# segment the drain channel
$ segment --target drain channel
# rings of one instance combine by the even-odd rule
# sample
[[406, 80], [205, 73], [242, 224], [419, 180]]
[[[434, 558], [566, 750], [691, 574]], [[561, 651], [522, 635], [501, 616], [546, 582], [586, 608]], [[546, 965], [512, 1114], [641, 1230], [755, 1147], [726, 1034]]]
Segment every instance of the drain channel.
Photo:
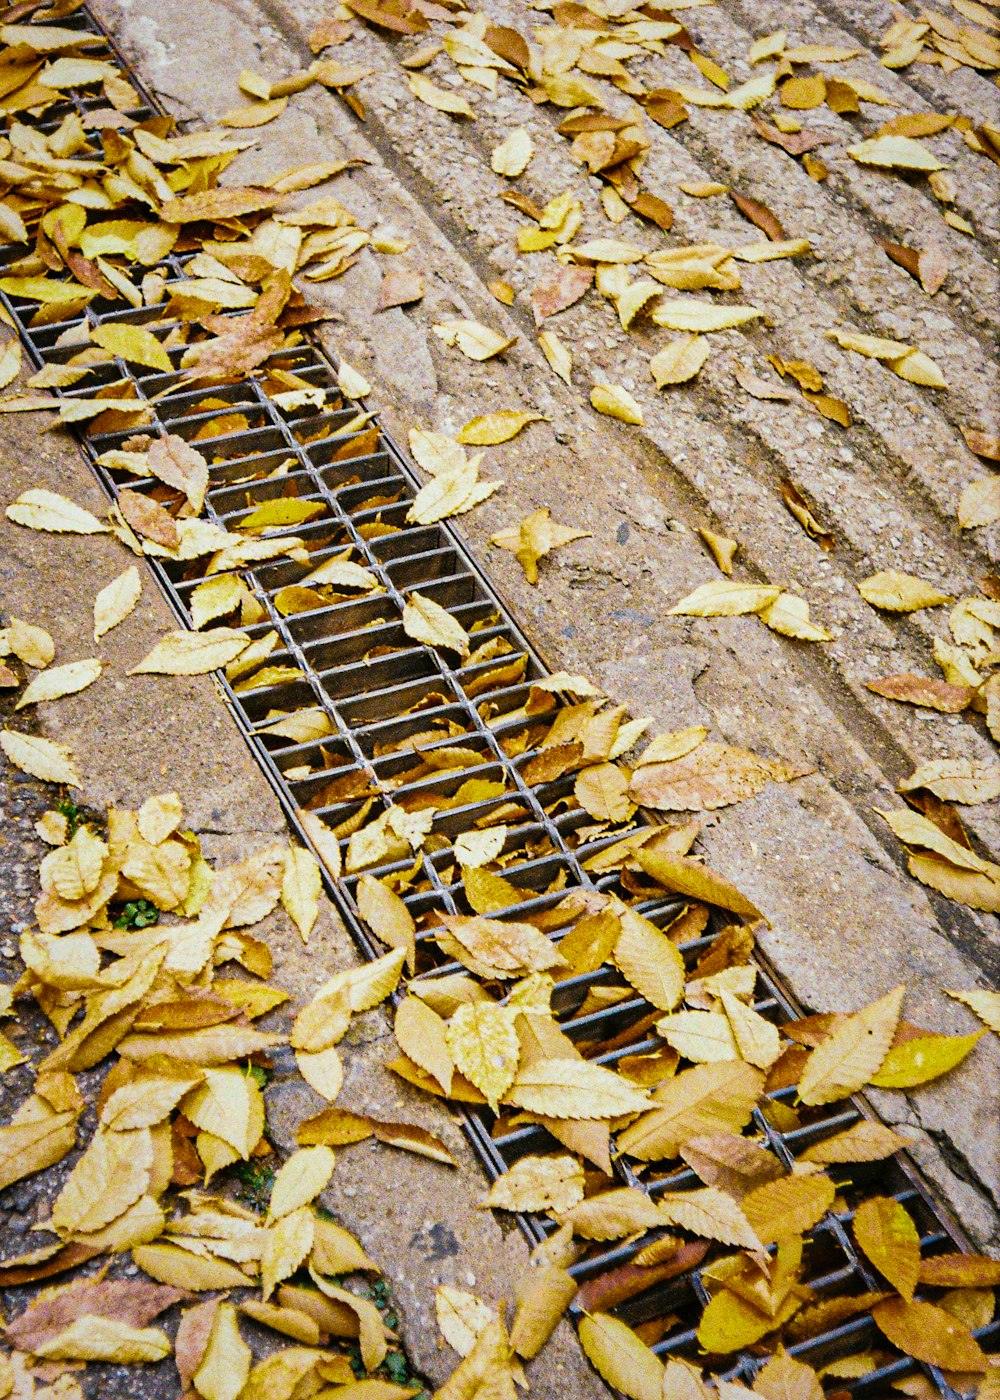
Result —
[[[89, 400], [112, 385], [135, 395], [150, 411], [141, 432], [174, 434], [191, 442], [211, 463], [204, 519], [231, 533], [269, 501], [309, 502], [309, 519], [265, 537], [300, 540], [292, 554], [246, 561], [235, 569], [246, 585], [245, 628], [256, 646], [218, 678], [223, 697], [302, 841], [310, 844], [301, 813], [314, 813], [339, 834], [345, 873], [337, 880], [326, 874], [326, 888], [366, 959], [385, 952], [359, 915], [356, 892], [359, 876], [410, 873], [403, 897], [418, 928], [418, 977], [434, 978], [455, 970], [432, 935], [437, 916], [470, 912], [453, 843], [461, 832], [506, 827], [504, 876], [522, 896], [502, 914], [562, 934], [567, 900], [613, 894], [664, 929], [682, 912], [683, 902], [626, 888], [620, 869], [602, 870], [601, 856], [623, 833], [600, 833], [575, 800], [572, 773], [547, 782], [532, 781], [537, 729], [532, 709], [548, 671], [449, 525], [410, 525], [405, 517], [419, 484], [402, 452], [368, 409], [341, 393], [335, 368], [314, 339], [276, 351], [248, 377], [200, 389], [178, 368], [181, 348], [169, 350], [173, 372], [151, 371], [109, 357], [58, 397]], [[582, 1287], [574, 1308], [600, 1307], [643, 1329], [659, 1355], [698, 1358], [697, 1322], [711, 1291], [701, 1268], [635, 1268], [643, 1240], [592, 1246], [571, 1269]], [[854, 1247], [849, 1227], [854, 1207], [869, 1194], [894, 1195], [915, 1217], [924, 1254], [963, 1245], [959, 1230], [935, 1204], [910, 1163], [897, 1159], [831, 1170], [839, 1189], [834, 1209], [806, 1236], [808, 1285], [819, 1299], [877, 1292], [881, 1285]], [[563, 1032], [598, 1063], [609, 1065], [663, 1047], [650, 1028], [659, 1013], [635, 993], [623, 998], [613, 969], [606, 967], [557, 982], [552, 1006]], [[187, 278], [191, 253], [180, 252], [155, 265], [165, 278], [164, 300], [137, 309], [97, 298], [71, 320], [38, 324], [37, 303], [2, 294], [4, 304], [37, 366], [60, 365], [77, 352], [95, 326], [141, 324], [163, 340], [177, 324], [165, 315], [170, 290]], [[872, 1114], [859, 1100], [793, 1112], [794, 1085], [772, 1091], [752, 1119], [757, 1134], [787, 1169], [808, 1147]], [[521, 1157], [558, 1146], [543, 1126], [496, 1121], [486, 1109], [466, 1105], [463, 1124], [488, 1174], [495, 1179]], [[789, 1328], [787, 1350], [816, 1367], [885, 1343], [865, 1309], [814, 1330]], [[359, 866], [350, 837], [380, 815], [395, 810], [433, 815], [418, 865], [409, 851]], [[404, 603], [413, 589], [443, 607], [470, 634], [472, 653], [465, 665], [451, 666], [439, 651], [412, 641], [401, 626]], [[160, 497], [164, 488], [116, 469], [113, 456], [134, 431], [105, 414], [79, 433], [88, 460], [112, 500], [123, 486]], [[961, 1396], [937, 1368], [899, 1356], [864, 1375], [837, 1379], [840, 1393], [871, 1398], [914, 1376], [952, 1400]], [[306, 598], [301, 579], [340, 555], [369, 572], [379, 587], [360, 596]], [[204, 557], [191, 561], [149, 560], [181, 624], [192, 626], [193, 594], [206, 580]], [[617, 1183], [658, 1195], [702, 1184], [691, 1170], [653, 1171], [622, 1153], [613, 1159]], [[128, 115], [138, 123], [161, 113], [85, 7], [59, 22], [92, 33], [145, 104]], [[800, 1013], [759, 957], [755, 1010], [781, 1025]], [[23, 122], [50, 133], [72, 112], [83, 120], [105, 102], [85, 87]], [[725, 1358], [718, 1375], [750, 1382], [765, 1359], [751, 1348]], [[712, 923], [680, 948], [689, 968], [703, 964], [720, 925]], [[546, 1217], [522, 1215], [519, 1224], [534, 1244], [554, 1228]], [[985, 1350], [1000, 1346], [1000, 1324], [994, 1322], [974, 1333]], [[311, 388], [308, 403], [287, 393], [290, 378]], [[0, 249], [2, 265], [23, 257], [23, 245]], [[554, 691], [552, 705], [567, 706], [567, 692]], [[464, 751], [461, 768], [449, 762], [455, 748]]]

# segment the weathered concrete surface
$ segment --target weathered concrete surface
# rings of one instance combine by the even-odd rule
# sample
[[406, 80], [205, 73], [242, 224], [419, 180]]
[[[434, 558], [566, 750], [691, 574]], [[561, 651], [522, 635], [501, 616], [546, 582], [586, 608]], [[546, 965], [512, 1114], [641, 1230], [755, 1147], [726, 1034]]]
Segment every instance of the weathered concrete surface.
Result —
[[[84, 781], [74, 800], [101, 817], [108, 805], [136, 806], [153, 793], [176, 790], [208, 857], [223, 864], [246, 857], [286, 831], [280, 808], [209, 677], [127, 676], [127, 672], [175, 622], [142, 560], [143, 595], [134, 613], [96, 645], [92, 641], [94, 596], [133, 559], [110, 537], [55, 536], [21, 529], [0, 515], [0, 607], [45, 627], [55, 639], [57, 663], [98, 654], [106, 661], [103, 675], [89, 690], [14, 716], [13, 727], [36, 730], [72, 748]], [[399, 1310], [403, 1340], [414, 1368], [437, 1386], [458, 1360], [439, 1340], [432, 1299], [439, 1282], [467, 1288], [498, 1304], [511, 1297], [527, 1263], [527, 1245], [517, 1228], [505, 1230], [492, 1213], [475, 1208], [485, 1191], [482, 1172], [449, 1108], [411, 1089], [381, 1067], [396, 1051], [386, 1016], [376, 1011], [357, 1021], [341, 1048], [346, 1072], [340, 1105], [385, 1119], [418, 1123], [443, 1138], [459, 1164], [457, 1170], [387, 1146], [364, 1143], [340, 1150], [333, 1180], [322, 1200], [383, 1268]], [[0, 981], [13, 982], [22, 969], [15, 952], [19, 933], [31, 925], [38, 863], [46, 849], [31, 824], [54, 799], [52, 787], [24, 777], [0, 759]], [[4, 502], [31, 486], [57, 490], [100, 515], [107, 502], [72, 439], [62, 432], [43, 434], [22, 418], [0, 419]], [[274, 983], [290, 992], [292, 1015], [334, 971], [358, 962], [358, 951], [326, 899], [307, 950], [281, 910], [253, 930], [274, 952]], [[563, 1324], [542, 1362], [531, 1367], [533, 1393], [548, 1400], [607, 1393], [581, 1356], [568, 1325]], [[0, 1252], [10, 1256], [29, 1247], [23, 1236], [35, 1220], [44, 1218], [77, 1153], [39, 1179], [12, 1187], [0, 1208]], [[268, 1099], [268, 1130], [283, 1150], [293, 1150], [295, 1126], [325, 1103], [298, 1079], [292, 1058], [279, 1053]], [[134, 1368], [115, 1368], [115, 1394], [154, 1400], [176, 1396], [176, 1372], [168, 1361], [138, 1381]], [[50, 1026], [26, 1011], [13, 1038], [37, 1060], [56, 1043]], [[0, 1109], [8, 1115], [31, 1089], [31, 1066], [16, 1067], [0, 1084]], [[281, 1008], [260, 1024], [269, 1029], [288, 1027], [291, 1013]], [[3, 700], [4, 722], [13, 702]]]
[[[696, 384], [656, 395], [645, 362], [667, 334], [622, 331], [611, 308], [593, 294], [549, 323], [574, 352], [573, 387], [556, 380], [537, 349], [527, 298], [549, 255], [518, 256], [514, 242], [521, 219], [497, 197], [510, 184], [489, 171], [489, 149], [517, 123], [533, 132], [537, 154], [516, 187], [541, 203], [570, 186], [585, 199], [584, 236], [608, 236], [594, 180], [585, 179], [553, 128], [559, 118], [502, 82], [495, 97], [470, 88], [478, 120], [460, 124], [411, 98], [399, 62], [426, 39], [383, 39], [361, 24], [335, 56], [376, 70], [358, 88], [369, 114], [361, 125], [333, 95], [315, 87], [299, 95], [233, 167], [233, 179], [253, 180], [320, 156], [360, 155], [370, 163], [332, 186], [362, 224], [412, 239], [406, 262], [423, 270], [428, 291], [416, 307], [373, 314], [385, 260], [366, 250], [345, 278], [309, 288], [342, 319], [324, 337], [372, 380], [387, 423], [402, 438], [413, 425], [453, 431], [475, 414], [498, 408], [530, 408], [548, 417], [489, 455], [485, 473], [507, 484], [459, 527], [551, 665], [586, 672], [661, 728], [702, 721], [731, 742], [815, 766], [817, 775], [716, 816], [701, 843], [709, 858], [740, 882], [774, 922], [764, 946], [808, 1007], [852, 1008], [906, 976], [910, 1019], [944, 1029], [971, 1030], [973, 1020], [940, 989], [983, 984], [1000, 966], [996, 921], [941, 899], [908, 878], [901, 849], [872, 808], [899, 805], [893, 787], [921, 760], [994, 751], [981, 722], [922, 713], [875, 698], [862, 682], [898, 670], [935, 674], [930, 645], [948, 626], [936, 611], [893, 620], [862, 603], [854, 583], [879, 568], [906, 567], [957, 593], [971, 591], [997, 555], [996, 526], [960, 539], [953, 512], [960, 488], [984, 470], [964, 445], [959, 424], [995, 431], [998, 397], [990, 340], [997, 322], [996, 208], [991, 169], [950, 137], [946, 152], [960, 185], [959, 208], [980, 230], [975, 243], [950, 229], [925, 191], [857, 166], [835, 146], [823, 148], [834, 175], [825, 187], [725, 115], [692, 107], [690, 122], [669, 132], [653, 126], [646, 182], [676, 209], [675, 231], [666, 236], [630, 220], [615, 232], [649, 247], [714, 239], [731, 247], [758, 237], [727, 201], [691, 199], [677, 189], [681, 180], [719, 178], [770, 204], [792, 234], [808, 236], [819, 256], [803, 270], [786, 262], [744, 268], [745, 299], [763, 308], [773, 326], [717, 341], [760, 373], [768, 351], [810, 359], [851, 407], [856, 425], [847, 432], [801, 410], [749, 399], [735, 385], [726, 353], [712, 357]], [[147, 0], [99, 0], [95, 6], [146, 80], [178, 116], [211, 120], [242, 101], [236, 78], [244, 66], [274, 77], [296, 72], [312, 59], [304, 36], [329, 7], [318, 0], [202, 0], [178, 13]], [[917, 1158], [980, 1243], [999, 1242], [998, 1053], [991, 1036], [955, 1074], [911, 1098], [884, 1094], [883, 1112], [917, 1131]], [[752, 619], [696, 621], [664, 616], [670, 604], [716, 573], [693, 531], [703, 524], [738, 538], [744, 576], [797, 588], [836, 640], [820, 648], [781, 640]], [[750, 38], [782, 25], [796, 42], [858, 42], [871, 51], [892, 17], [886, 4], [816, 7], [799, 0], [792, 7], [727, 4], [684, 14], [696, 38], [741, 80]], [[969, 71], [892, 73], [863, 56], [851, 71], [875, 81], [907, 110], [996, 111], [997, 89]], [[835, 324], [916, 340], [946, 368], [952, 391], [932, 395], [832, 346], [823, 333]], [[593, 535], [546, 561], [538, 589], [528, 587], [511, 557], [488, 548], [488, 535], [540, 506]], [[440, 345], [431, 323], [464, 314], [521, 337], [504, 359], [478, 366]], [[874, 235], [946, 246], [953, 270], [933, 302], [877, 249]], [[838, 534], [837, 551], [824, 555], [785, 513], [776, 489], [788, 475]], [[592, 412], [586, 394], [595, 380], [624, 384], [645, 406], [644, 429], [616, 425]], [[693, 77], [689, 63], [673, 50], [632, 65], [649, 88]], [[984, 850], [999, 848], [996, 803], [961, 813]], [[825, 109], [808, 115], [834, 134], [867, 133], [885, 114], [848, 123]], [[528, 11], [493, 0], [483, 7], [493, 21], [531, 28]], [[509, 311], [492, 299], [485, 283], [501, 275], [519, 291]], [[438, 58], [425, 71], [435, 82], [453, 82], [452, 65]], [[608, 87], [611, 110], [627, 111], [629, 101]]]

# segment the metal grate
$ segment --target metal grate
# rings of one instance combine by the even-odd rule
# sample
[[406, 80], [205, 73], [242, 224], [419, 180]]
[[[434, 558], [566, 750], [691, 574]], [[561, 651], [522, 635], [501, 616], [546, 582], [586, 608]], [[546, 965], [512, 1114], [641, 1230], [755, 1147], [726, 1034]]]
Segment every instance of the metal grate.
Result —
[[[459, 831], [504, 822], [507, 852], [520, 853], [502, 874], [523, 892], [523, 901], [503, 912], [516, 918], [548, 911], [554, 939], [561, 936], [556, 906], [572, 892], [612, 892], [663, 928], [683, 907], [675, 898], [638, 899], [612, 874], [587, 868], [622, 832], [594, 838], [591, 818], [575, 804], [572, 776], [538, 787], [526, 782], [524, 768], [536, 751], [523, 703], [546, 668], [450, 527], [407, 525], [405, 515], [419, 484], [399, 447], [368, 412], [342, 395], [333, 365], [316, 342], [306, 340], [274, 356], [242, 382], [196, 389], [176, 365], [169, 375], [108, 359], [59, 397], [86, 398], [120, 381], [150, 407], [152, 433], [169, 431], [195, 443], [212, 467], [205, 518], [230, 530], [257, 506], [291, 491], [320, 508], [309, 522], [283, 531], [302, 540], [309, 563], [286, 557], [251, 563], [240, 570], [261, 614], [246, 630], [255, 641], [276, 634], [262, 672], [218, 678], [229, 708], [303, 843], [302, 810], [312, 811], [341, 832], [394, 806], [435, 808], [432, 829], [405, 900], [418, 924], [418, 977], [435, 977], [458, 969], [442, 955], [426, 923], [432, 914], [470, 913], [452, 846]], [[958, 1228], [934, 1203], [910, 1164], [900, 1160], [831, 1170], [840, 1187], [835, 1209], [807, 1236], [807, 1281], [818, 1298], [877, 1290], [879, 1283], [855, 1250], [847, 1228], [854, 1207], [873, 1187], [904, 1202], [917, 1221], [925, 1252], [963, 1244]], [[646, 1324], [658, 1355], [699, 1358], [695, 1328], [710, 1291], [700, 1267], [671, 1278], [666, 1267], [638, 1284], [630, 1261], [656, 1234], [636, 1242], [591, 1246], [572, 1270], [581, 1284], [577, 1310], [595, 1296], [634, 1326]], [[662, 1046], [649, 1032], [657, 1013], [635, 993], [601, 1006], [622, 982], [610, 967], [558, 982], [552, 1006], [563, 1031], [603, 1065]], [[175, 323], [165, 319], [166, 301], [134, 310], [97, 299], [73, 320], [37, 325], [34, 303], [2, 297], [36, 365], [59, 364], [80, 348], [72, 337], [84, 325], [142, 322], [164, 339]], [[846, 1128], [871, 1111], [859, 1101], [800, 1111], [795, 1127], [776, 1126], [795, 1089], [781, 1088], [754, 1115], [754, 1130], [786, 1167], [812, 1143]], [[403, 633], [401, 618], [406, 594], [416, 588], [449, 610], [470, 633], [474, 646], [494, 642], [491, 658], [456, 667]], [[278, 595], [325, 560], [350, 548], [350, 557], [378, 579], [380, 591], [284, 616]], [[463, 1125], [486, 1170], [494, 1179], [521, 1156], [557, 1145], [542, 1127], [494, 1120], [487, 1110], [466, 1106]], [[867, 1313], [787, 1348], [816, 1367], [874, 1345], [888, 1350]], [[959, 1398], [940, 1371], [901, 1356], [865, 1376], [835, 1383], [857, 1398], [884, 1395], [893, 1383], [921, 1373], [948, 1400]], [[126, 440], [131, 430], [103, 431], [99, 420], [80, 435], [88, 460], [111, 498], [124, 486], [153, 493], [159, 484], [101, 466], [97, 457]], [[180, 623], [191, 626], [191, 595], [203, 578], [203, 561], [149, 560]], [[701, 1184], [692, 1171], [647, 1167], [622, 1155], [614, 1159], [618, 1182], [656, 1195]], [[358, 915], [355, 874], [325, 884], [365, 958], [384, 952]], [[274, 735], [274, 714], [308, 707], [328, 717], [330, 734], [301, 744]], [[800, 1013], [759, 957], [757, 1011], [781, 1024]], [[143, 97], [136, 121], [159, 113], [95, 19], [84, 8], [61, 22], [94, 33]], [[289, 410], [276, 401], [285, 370], [322, 392], [322, 404]], [[103, 103], [83, 91], [48, 109], [35, 125], [50, 131], [71, 111], [83, 116]], [[751, 1350], [715, 1360], [719, 1376], [750, 1381], [765, 1358]], [[477, 754], [468, 767], [434, 774], [426, 759], [456, 743]], [[546, 1217], [520, 1216], [528, 1240], [541, 1242], [554, 1226]], [[158, 264], [169, 285], [186, 279], [187, 253]], [[680, 949], [691, 968], [712, 943], [713, 928]], [[413, 867], [409, 857], [363, 871], [379, 877]], [[1000, 1323], [975, 1333], [985, 1349], [1000, 1348]], [[0, 248], [0, 266], [22, 253]], [[469, 780], [491, 785], [464, 793]]]

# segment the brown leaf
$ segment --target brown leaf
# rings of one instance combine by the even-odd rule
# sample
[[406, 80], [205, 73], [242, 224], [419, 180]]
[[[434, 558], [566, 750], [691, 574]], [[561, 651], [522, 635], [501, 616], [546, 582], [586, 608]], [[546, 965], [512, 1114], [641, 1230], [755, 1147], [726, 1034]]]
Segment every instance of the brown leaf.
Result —
[[220, 220], [235, 219], [270, 209], [281, 203], [283, 197], [273, 189], [229, 186], [208, 189], [195, 194], [169, 200], [162, 205], [159, 215], [164, 222], [180, 224], [205, 220]]
[[175, 520], [166, 509], [150, 496], [124, 487], [119, 493], [117, 504], [125, 521], [139, 534], [169, 549], [176, 549], [180, 542]]
[[629, 206], [633, 212], [652, 222], [665, 232], [670, 230], [674, 222], [674, 213], [670, 206], [663, 200], [647, 191], [641, 191], [635, 199], [629, 201]]
[[961, 431], [970, 450], [976, 454], [1000, 462], [1000, 435], [963, 427]]
[[209, 479], [209, 470], [207, 460], [184, 439], [174, 434], [167, 434], [163, 437], [153, 440], [148, 449], [147, 462], [151, 474], [169, 486], [185, 494], [195, 514], [199, 514], [202, 509]]
[[48, 1296], [42, 1295], [6, 1327], [7, 1340], [21, 1350], [36, 1352], [45, 1341], [57, 1335], [78, 1318], [88, 1316], [115, 1318], [140, 1328], [178, 1301], [190, 1296], [184, 1290], [141, 1281], [98, 1280], [82, 1278]]
[[536, 325], [540, 325], [546, 319], [566, 309], [584, 296], [594, 280], [594, 270], [592, 266], [567, 265], [557, 265], [549, 275], [533, 289], [530, 299]]
[[919, 251], [902, 244], [879, 238], [876, 240], [891, 260], [902, 268], [915, 278], [919, 278]]
[[378, 300], [375, 308], [376, 312], [395, 307], [409, 305], [421, 299], [424, 294], [423, 281], [419, 274], [412, 271], [397, 270], [386, 273], [380, 286]]
[[729, 190], [730, 196], [742, 214], [765, 233], [768, 238], [773, 241], [785, 240], [788, 236], [779, 220], [767, 206], [756, 200]]
[[920, 1283], [936, 1287], [960, 1287], [989, 1288], [1000, 1286], [1000, 1261], [985, 1256], [961, 1253], [949, 1253], [932, 1256], [921, 1261], [919, 1279]]
[[886, 698], [948, 713], [958, 713], [966, 709], [975, 697], [976, 691], [971, 687], [950, 684], [940, 679], [922, 676], [912, 673], [898, 673], [865, 683], [867, 689]]
[[819, 146], [833, 142], [837, 138], [822, 133], [805, 131], [787, 133], [761, 118], [753, 117], [751, 122], [758, 134], [764, 139], [779, 146], [791, 155], [798, 156]]
[[964, 1324], [945, 1310], [922, 1300], [908, 1301], [897, 1296], [876, 1304], [872, 1311], [874, 1321], [890, 1342], [906, 1354], [920, 1361], [952, 1370], [980, 1372], [987, 1370], [988, 1360], [978, 1343]]
[[628, 794], [641, 805], [667, 811], [710, 810], [745, 800], [759, 792], [770, 782], [788, 782], [813, 770], [768, 760], [747, 750], [707, 740], [685, 756], [671, 762], [643, 765], [633, 774]]
[[833, 534], [823, 529], [815, 517], [802, 494], [790, 479], [784, 477], [780, 484], [782, 499], [787, 508], [806, 532], [824, 551], [829, 552], [835, 547], [835, 538]]

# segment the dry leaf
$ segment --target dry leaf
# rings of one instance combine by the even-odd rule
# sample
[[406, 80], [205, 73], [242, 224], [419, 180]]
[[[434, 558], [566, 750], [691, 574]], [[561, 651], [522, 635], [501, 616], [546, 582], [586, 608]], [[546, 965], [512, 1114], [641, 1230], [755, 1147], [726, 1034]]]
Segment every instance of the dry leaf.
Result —
[[711, 345], [704, 337], [693, 334], [671, 342], [650, 359], [649, 368], [658, 389], [669, 385], [686, 383], [697, 375], [711, 353]]
[[873, 606], [892, 612], [911, 612], [952, 602], [953, 598], [916, 577], [893, 570], [886, 570], [861, 581], [857, 586], [862, 597]]
[[469, 635], [458, 621], [435, 601], [413, 590], [408, 596], [403, 610], [403, 629], [406, 634], [422, 644], [455, 651], [464, 659], [470, 653]]
[[432, 329], [448, 347], [458, 347], [468, 358], [478, 361], [485, 361], [506, 351], [517, 339], [516, 335], [507, 337], [492, 329], [472, 320], [457, 319], [434, 324]]
[[268, 1223], [288, 1215], [313, 1201], [328, 1184], [334, 1169], [335, 1155], [329, 1147], [322, 1145], [301, 1148], [290, 1156], [276, 1174], [269, 1199]]
[[461, 1005], [450, 1019], [447, 1031], [447, 1045], [456, 1068], [484, 1095], [494, 1112], [498, 1111], [499, 1101], [510, 1087], [517, 1072], [520, 1048], [515, 1026], [515, 1010], [488, 1001]]
[[142, 584], [137, 568], [133, 565], [98, 592], [94, 604], [94, 641], [98, 640], [122, 621], [133, 611], [141, 595]]
[[322, 886], [320, 867], [311, 852], [295, 844], [290, 844], [285, 853], [281, 890], [281, 903], [295, 924], [304, 944], [308, 943], [311, 932], [318, 916], [320, 895]]
[[584, 1176], [582, 1167], [574, 1157], [564, 1156], [527, 1156], [520, 1159], [505, 1173], [494, 1181], [488, 1196], [481, 1204], [490, 1208], [514, 1211], [542, 1211], [565, 1212], [582, 1200], [584, 1193]]
[[179, 676], [202, 674], [225, 667], [246, 649], [250, 640], [245, 633], [221, 627], [202, 632], [175, 631], [162, 638], [142, 661], [130, 669], [128, 674], [162, 674]]
[[623, 422], [635, 425], [642, 425], [644, 421], [642, 409], [635, 399], [622, 387], [618, 385], [597, 384], [590, 391], [590, 404], [601, 414], [615, 418]]
[[987, 1369], [988, 1361], [978, 1343], [964, 1324], [943, 1309], [923, 1300], [908, 1301], [903, 1298], [890, 1298], [876, 1304], [871, 1311], [877, 1325], [891, 1343], [906, 1354], [929, 1364], [948, 1368], [952, 1370], [981, 1372]]
[[491, 156], [491, 167], [496, 174], [514, 178], [521, 175], [530, 161], [534, 152], [534, 147], [529, 132], [523, 127], [517, 127], [500, 144], [493, 149]]
[[28, 528], [45, 531], [84, 534], [107, 533], [109, 528], [90, 513], [57, 493], [43, 489], [33, 489], [23, 492], [5, 511], [7, 518]]
[[493, 413], [475, 417], [463, 426], [458, 435], [458, 441], [464, 444], [478, 446], [487, 446], [496, 445], [509, 441], [518, 435], [530, 423], [542, 421], [542, 416], [536, 413], [511, 410], [500, 410]]
[[410, 75], [408, 81], [410, 92], [422, 102], [438, 111], [474, 119], [476, 114], [467, 101], [453, 92], [441, 88], [419, 74], [415, 73]]
[[812, 1052], [801, 1077], [798, 1093], [802, 1102], [811, 1105], [833, 1102], [856, 1092], [876, 1073], [884, 1060], [895, 1033], [904, 991], [903, 986], [897, 986], [880, 999], [847, 1018]]
[[786, 782], [807, 774], [810, 769], [768, 760], [749, 751], [707, 740], [679, 759], [663, 763], [643, 763], [632, 776], [629, 793], [640, 805], [667, 811], [709, 810], [745, 800], [760, 791], [770, 782]]
[[507, 1096], [507, 1101], [532, 1112], [555, 1118], [610, 1118], [639, 1111], [648, 1106], [648, 1095], [601, 1066], [582, 1061], [541, 1059], [521, 1070]]
[[698, 616], [702, 617], [733, 616], [757, 613], [776, 601], [782, 591], [779, 587], [764, 585], [752, 585], [724, 580], [715, 580], [701, 586], [681, 600], [668, 611], [668, 615]]
[[873, 1265], [904, 1298], [912, 1301], [919, 1278], [920, 1264], [920, 1237], [914, 1222], [902, 1204], [890, 1197], [875, 1196], [862, 1201], [856, 1209], [852, 1226], [855, 1241]]
[[552, 521], [549, 508], [542, 508], [526, 518], [518, 527], [508, 528], [493, 535], [489, 543], [514, 553], [523, 570], [529, 583], [535, 584], [538, 580], [538, 562], [553, 549], [578, 539], [589, 537], [590, 532], [577, 530]]
[[59, 783], [78, 788], [82, 782], [69, 747], [38, 736], [28, 735], [6, 728], [0, 731], [0, 747], [10, 762], [18, 769], [44, 781]]
[[578, 1330], [583, 1351], [605, 1381], [631, 1400], [663, 1400], [664, 1366], [652, 1350], [644, 1344], [626, 1324], [607, 1313], [595, 1313], [581, 1318]]

